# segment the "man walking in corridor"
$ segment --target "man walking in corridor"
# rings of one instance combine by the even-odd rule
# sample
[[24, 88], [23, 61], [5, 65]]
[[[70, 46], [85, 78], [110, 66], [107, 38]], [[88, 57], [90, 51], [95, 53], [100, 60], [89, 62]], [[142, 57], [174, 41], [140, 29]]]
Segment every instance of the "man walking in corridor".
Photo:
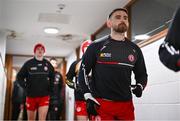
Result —
[[[87, 50], [83, 56], [79, 74], [79, 81], [82, 88], [87, 105], [87, 112], [91, 115], [97, 116], [98, 114], [101, 120], [135, 120], [134, 112], [134, 108], [132, 98], [132, 93], [134, 93], [137, 97], [141, 97], [147, 82], [147, 74], [144, 60], [143, 55], [139, 47], [133, 43], [124, 36], [127, 31], [129, 26], [128, 18], [128, 14], [127, 9], [119, 8], [114, 10], [109, 14], [107, 22], [107, 26], [111, 29], [111, 34], [104, 37], [92, 43], [87, 49]], [[134, 72], [135, 76], [136, 84], [131, 94], [131, 72]], [[91, 87], [89, 86], [89, 82], [87, 76], [92, 69], [92, 78]]]
[[45, 48], [42, 44], [39, 43], [35, 45], [34, 50], [34, 58], [31, 59], [26, 62], [22, 67], [17, 75], [17, 80], [21, 86], [25, 88], [27, 93], [26, 103], [28, 118], [28, 120], [35, 120], [36, 116], [36, 112], [38, 111], [38, 116], [39, 120], [44, 121], [45, 121], [48, 109], [49, 101], [50, 90], [54, 79], [54, 69], [50, 62], [44, 58]]

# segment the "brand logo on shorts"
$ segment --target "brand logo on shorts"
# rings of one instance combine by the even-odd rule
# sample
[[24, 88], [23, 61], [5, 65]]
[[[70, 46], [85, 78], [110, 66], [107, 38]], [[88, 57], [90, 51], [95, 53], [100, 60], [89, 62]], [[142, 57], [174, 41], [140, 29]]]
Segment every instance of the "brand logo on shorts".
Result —
[[76, 109], [78, 113], [79, 112], [81, 111], [81, 107], [77, 107]]

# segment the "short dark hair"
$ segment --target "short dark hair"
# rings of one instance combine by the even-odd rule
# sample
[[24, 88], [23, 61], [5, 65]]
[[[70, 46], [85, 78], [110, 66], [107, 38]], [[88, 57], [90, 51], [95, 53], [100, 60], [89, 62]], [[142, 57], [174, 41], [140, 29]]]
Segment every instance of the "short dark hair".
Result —
[[55, 57], [53, 57], [49, 59], [51, 60], [49, 61], [55, 60], [53, 61], [57, 61], [57, 59]]
[[128, 13], [127, 9], [123, 8], [117, 8], [115, 9], [109, 14], [108, 19], [110, 19], [114, 12], [115, 13], [117, 11], [123, 11], [127, 13], [128, 15]]

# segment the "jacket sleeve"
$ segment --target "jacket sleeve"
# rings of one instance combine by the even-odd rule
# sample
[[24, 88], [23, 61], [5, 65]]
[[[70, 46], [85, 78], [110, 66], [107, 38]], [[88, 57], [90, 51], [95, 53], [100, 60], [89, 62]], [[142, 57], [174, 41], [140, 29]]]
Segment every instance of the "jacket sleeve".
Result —
[[168, 68], [176, 72], [180, 71], [180, 55], [179, 51], [176, 51], [174, 47], [166, 42], [165, 42], [161, 44], [159, 48], [159, 51], [158, 52], [160, 61]]
[[60, 81], [59, 86], [61, 90], [63, 87], [63, 77], [61, 73], [59, 73], [60, 77]]
[[174, 13], [174, 15], [172, 19], [171, 26], [170, 24], [169, 29], [167, 35], [165, 39], [165, 43], [166, 42], [171, 45], [177, 50], [180, 50], [180, 6]]
[[168, 68], [176, 72], [180, 70], [180, 6], [174, 14], [174, 16], [172, 22], [170, 26], [166, 37], [163, 43], [160, 45], [159, 50], [159, 57], [161, 62]]
[[143, 86], [143, 90], [146, 86], [147, 82], [147, 77], [148, 77], [145, 64], [143, 55], [141, 50], [140, 49], [139, 47], [138, 50], [138, 56], [137, 60], [133, 69], [133, 71], [135, 75], [136, 84], [140, 84]]
[[27, 61], [22, 67], [18, 73], [16, 79], [18, 83], [19, 83], [21, 87], [25, 88], [25, 79], [26, 79], [28, 75], [28, 71], [27, 66], [28, 66]]
[[74, 61], [71, 65], [67, 74], [66, 75], [66, 83], [70, 88], [75, 89], [75, 83], [73, 82], [73, 78], [76, 76], [75, 69], [77, 62], [78, 61]]
[[50, 88], [50, 93], [53, 93], [53, 88], [55, 76], [55, 72], [54, 68], [49, 61], [49, 74]]
[[96, 53], [97, 51], [95, 43], [92, 43], [87, 49], [82, 58], [82, 62], [81, 64], [79, 73], [78, 78], [80, 85], [80, 86], [82, 89], [83, 93], [90, 93], [90, 87], [89, 83], [88, 76], [91, 70], [93, 70], [94, 66], [95, 68], [96, 60]]
[[18, 91], [17, 93], [18, 87], [17, 88], [17, 83], [16, 80], [13, 84], [12, 99], [12, 102], [15, 103], [15, 98], [16, 100], [17, 96]]

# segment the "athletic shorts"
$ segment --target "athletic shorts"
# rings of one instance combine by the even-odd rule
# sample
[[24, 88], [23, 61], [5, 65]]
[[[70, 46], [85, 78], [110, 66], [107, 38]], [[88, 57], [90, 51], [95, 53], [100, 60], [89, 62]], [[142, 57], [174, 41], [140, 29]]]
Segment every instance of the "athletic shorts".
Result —
[[26, 100], [26, 106], [27, 110], [35, 111], [36, 110], [40, 107], [44, 106], [48, 106], [49, 104], [49, 96], [46, 96], [42, 97], [27, 97]]
[[126, 120], [131, 121], [135, 120], [134, 112], [134, 108], [132, 100], [128, 101], [123, 101], [125, 102], [119, 101], [112, 101], [104, 99], [99, 99], [98, 97], [97, 101], [100, 103], [100, 107], [97, 110], [97, 111], [99, 115], [95, 117], [92, 117], [92, 120], [96, 120], [94, 121], [100, 120], [98, 121], [103, 120]]
[[86, 102], [84, 101], [75, 101], [75, 115], [78, 116], [87, 116]]

